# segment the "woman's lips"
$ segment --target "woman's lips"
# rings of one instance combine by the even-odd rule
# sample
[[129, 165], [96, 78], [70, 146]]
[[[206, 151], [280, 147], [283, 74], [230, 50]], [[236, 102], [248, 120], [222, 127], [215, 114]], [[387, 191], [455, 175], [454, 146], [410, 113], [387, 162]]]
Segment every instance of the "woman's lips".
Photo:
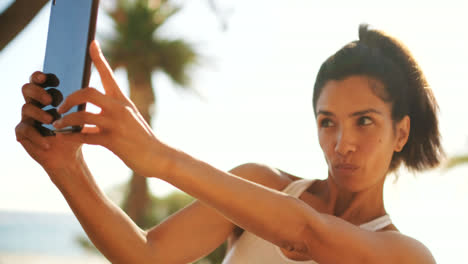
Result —
[[353, 164], [345, 163], [335, 164], [334, 167], [335, 171], [342, 173], [351, 173], [359, 169], [359, 166]]

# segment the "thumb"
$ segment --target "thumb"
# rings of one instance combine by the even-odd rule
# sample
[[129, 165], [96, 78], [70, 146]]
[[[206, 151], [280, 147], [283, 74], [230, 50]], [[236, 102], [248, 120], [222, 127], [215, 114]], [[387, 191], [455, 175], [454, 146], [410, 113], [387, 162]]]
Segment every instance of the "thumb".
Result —
[[116, 81], [112, 70], [105, 58], [100, 48], [100, 46], [97, 40], [93, 40], [90, 45], [89, 50], [90, 56], [99, 74], [106, 94], [110, 95], [115, 96], [123, 95]]

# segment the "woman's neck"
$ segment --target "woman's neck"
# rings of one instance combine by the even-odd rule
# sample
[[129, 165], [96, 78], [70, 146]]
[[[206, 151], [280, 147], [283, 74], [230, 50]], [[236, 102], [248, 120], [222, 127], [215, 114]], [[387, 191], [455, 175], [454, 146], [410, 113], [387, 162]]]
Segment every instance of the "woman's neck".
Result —
[[329, 176], [325, 181], [325, 192], [324, 199], [327, 205], [327, 211], [333, 215], [341, 218], [349, 222], [357, 225], [365, 223], [385, 214], [386, 214], [383, 201], [383, 184], [385, 179], [366, 189], [358, 192], [352, 192], [341, 188], [334, 182], [332, 177]]

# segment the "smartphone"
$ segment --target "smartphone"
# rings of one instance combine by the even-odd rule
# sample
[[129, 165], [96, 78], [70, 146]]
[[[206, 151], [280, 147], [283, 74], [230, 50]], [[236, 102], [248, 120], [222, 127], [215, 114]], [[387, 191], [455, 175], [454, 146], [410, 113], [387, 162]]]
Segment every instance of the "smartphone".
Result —
[[[44, 87], [54, 99], [55, 103], [42, 108], [57, 118], [61, 118], [55, 110], [61, 100], [77, 90], [88, 86], [90, 77], [91, 60], [88, 51], [90, 43], [94, 39], [98, 9], [99, 0], [52, 0], [46, 49], [43, 70], [44, 73], [48, 74], [48, 80], [45, 84]], [[44, 135], [53, 135], [60, 132], [77, 132], [81, 131], [82, 127], [78, 126], [67, 127], [63, 129], [57, 130], [50, 124], [40, 124], [40, 132]], [[71, 108], [65, 115], [78, 111], [85, 110], [85, 104]]]

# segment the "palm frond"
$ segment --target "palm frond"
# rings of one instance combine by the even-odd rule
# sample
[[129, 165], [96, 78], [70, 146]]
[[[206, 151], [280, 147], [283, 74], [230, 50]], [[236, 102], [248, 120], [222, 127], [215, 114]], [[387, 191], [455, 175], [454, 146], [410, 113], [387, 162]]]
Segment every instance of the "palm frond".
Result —
[[445, 167], [445, 169], [450, 169], [464, 164], [468, 165], [468, 155], [463, 155], [459, 156], [455, 156], [450, 158], [447, 163]]
[[195, 65], [197, 58], [197, 54], [190, 44], [181, 40], [173, 40], [161, 38], [157, 35], [158, 30], [169, 18], [181, 9], [171, 4], [167, 1], [145, 0], [118, 0], [116, 8], [107, 12], [114, 21], [115, 35], [104, 40], [103, 47], [104, 53], [109, 62], [110, 66], [114, 69], [120, 67], [136, 69], [140, 68], [163, 71], [180, 87], [186, 87], [190, 82], [189, 74], [190, 66]]
[[197, 58], [199, 57], [190, 44], [182, 40], [162, 40], [158, 42], [158, 47], [160, 51], [159, 56], [159, 65], [160, 69], [168, 75], [173, 82], [183, 87], [184, 87], [190, 84], [190, 73], [191, 67], [197, 63]]

